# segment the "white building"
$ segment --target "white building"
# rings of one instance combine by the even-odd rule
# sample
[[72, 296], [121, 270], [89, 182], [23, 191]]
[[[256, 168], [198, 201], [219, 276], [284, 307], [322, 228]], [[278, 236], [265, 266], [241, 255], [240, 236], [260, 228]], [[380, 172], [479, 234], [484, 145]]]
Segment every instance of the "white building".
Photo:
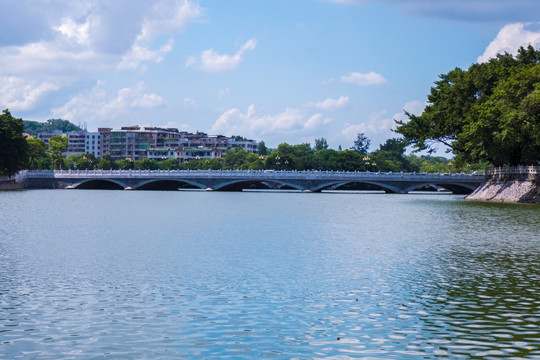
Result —
[[85, 132], [85, 148], [84, 152], [87, 153], [93, 154], [96, 158], [100, 158], [102, 156], [101, 135], [99, 132]]

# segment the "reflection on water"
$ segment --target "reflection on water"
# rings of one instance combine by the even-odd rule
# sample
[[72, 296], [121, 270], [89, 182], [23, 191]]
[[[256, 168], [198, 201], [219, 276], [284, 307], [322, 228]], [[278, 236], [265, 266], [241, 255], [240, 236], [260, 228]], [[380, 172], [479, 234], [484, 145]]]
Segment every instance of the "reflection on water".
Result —
[[327, 359], [540, 358], [539, 207], [532, 206], [491, 205], [467, 202], [456, 196], [418, 195], [255, 193], [57, 191], [0, 192], [0, 358], [12, 359], [139, 358], [322, 358]]

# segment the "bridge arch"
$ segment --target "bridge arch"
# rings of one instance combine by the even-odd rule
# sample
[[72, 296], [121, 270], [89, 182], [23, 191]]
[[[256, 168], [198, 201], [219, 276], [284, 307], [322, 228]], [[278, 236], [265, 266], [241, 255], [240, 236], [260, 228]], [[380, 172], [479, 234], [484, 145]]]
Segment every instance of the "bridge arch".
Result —
[[330, 188], [336, 189], [344, 186], [350, 184], [363, 184], [375, 186], [375, 187], [388, 193], [401, 193], [403, 192], [401, 188], [386, 183], [382, 183], [374, 181], [341, 181], [337, 182], [333, 181], [334, 182], [329, 182], [320, 184], [311, 190], [318, 192]]
[[476, 188], [476, 186], [471, 184], [455, 183], [442, 183], [433, 182], [429, 183], [420, 183], [410, 186], [405, 189], [406, 192], [410, 192], [425, 186], [430, 186], [432, 187], [437, 186], [445, 188], [455, 194], [463, 194], [463, 195], [472, 193]]
[[109, 179], [88, 179], [72, 185], [68, 188], [77, 189], [85, 189], [106, 190], [124, 190], [127, 185], [117, 180]]
[[254, 187], [252, 188], [273, 189], [283, 189], [285, 188], [299, 190], [301, 191], [306, 189], [305, 188], [296, 184], [285, 181], [279, 181], [273, 180], [263, 179], [245, 180], [242, 179], [238, 180], [234, 180], [222, 182], [215, 186], [214, 190], [225, 191], [240, 191], [247, 188]]
[[178, 179], [153, 179], [145, 181], [139, 183], [133, 187], [133, 190], [165, 190], [163, 191], [172, 190], [177, 190], [180, 188], [203, 189], [208, 188], [205, 185], [191, 180], [185, 179], [180, 180]]

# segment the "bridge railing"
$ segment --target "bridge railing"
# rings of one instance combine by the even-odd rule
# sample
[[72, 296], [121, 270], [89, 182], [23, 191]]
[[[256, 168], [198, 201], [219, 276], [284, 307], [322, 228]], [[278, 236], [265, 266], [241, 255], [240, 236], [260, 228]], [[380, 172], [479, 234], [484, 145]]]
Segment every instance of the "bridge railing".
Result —
[[483, 177], [483, 174], [453, 173], [417, 173], [401, 172], [397, 173], [387, 172], [369, 172], [325, 171], [307, 170], [307, 171], [241, 170], [71, 170], [40, 171], [28, 171], [23, 175], [35, 178], [102, 178], [106, 177], [117, 178], [127, 177], [142, 178], [155, 177], [160, 178], [183, 177], [197, 177], [236, 178], [240, 177], [249, 178], [281, 179], [292, 178], [319, 179], [336, 178], [364, 178], [395, 179], [403, 177], [412, 178], [417, 180], [430, 179], [452, 178], [469, 179]]
[[511, 174], [540, 174], [540, 166], [517, 166], [513, 167], [506, 167], [486, 168], [486, 175], [497, 175], [502, 174], [500, 175]]

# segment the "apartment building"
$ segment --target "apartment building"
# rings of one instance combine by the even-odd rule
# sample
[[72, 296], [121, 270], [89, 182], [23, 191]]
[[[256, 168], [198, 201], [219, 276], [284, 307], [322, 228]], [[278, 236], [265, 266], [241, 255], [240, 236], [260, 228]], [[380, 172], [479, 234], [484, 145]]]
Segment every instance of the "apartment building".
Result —
[[[145, 158], [160, 160], [171, 158], [177, 159], [181, 162], [191, 159], [202, 158], [214, 158], [221, 157], [224, 152], [230, 149], [242, 149], [254, 153], [258, 152], [258, 141], [238, 137], [210, 136], [203, 132], [190, 133], [185, 131], [179, 131], [175, 128], [167, 128], [131, 126], [123, 127], [119, 130], [99, 128], [103, 145], [102, 155], [109, 155], [114, 160], [126, 159], [139, 160]], [[105, 144], [109, 144], [109, 151], [105, 151]]]
[[60, 135], [68, 138], [68, 148], [64, 154], [65, 156], [74, 155], [80, 155], [86, 153], [91, 153], [97, 158], [101, 157], [102, 155], [101, 135], [97, 132], [90, 132], [83, 130], [75, 132], [64, 133], [56, 129], [55, 131], [38, 133], [37, 138], [42, 140], [47, 146], [51, 137], [58, 135]]
[[108, 155], [114, 160], [128, 159], [139, 160], [146, 158], [161, 160], [172, 158], [177, 159], [181, 162], [192, 159], [208, 159], [221, 157], [225, 151], [232, 149], [243, 149], [251, 153], [258, 153], [258, 142], [240, 137], [210, 136], [203, 132], [190, 133], [173, 128], [127, 126], [117, 130], [110, 128], [98, 128], [98, 132], [90, 132], [83, 130], [77, 132], [63, 133], [59, 131], [39, 133], [37, 137], [41, 139], [48, 145], [49, 140], [52, 136], [59, 135], [68, 137], [68, 148], [64, 155], [91, 153], [97, 158]]

